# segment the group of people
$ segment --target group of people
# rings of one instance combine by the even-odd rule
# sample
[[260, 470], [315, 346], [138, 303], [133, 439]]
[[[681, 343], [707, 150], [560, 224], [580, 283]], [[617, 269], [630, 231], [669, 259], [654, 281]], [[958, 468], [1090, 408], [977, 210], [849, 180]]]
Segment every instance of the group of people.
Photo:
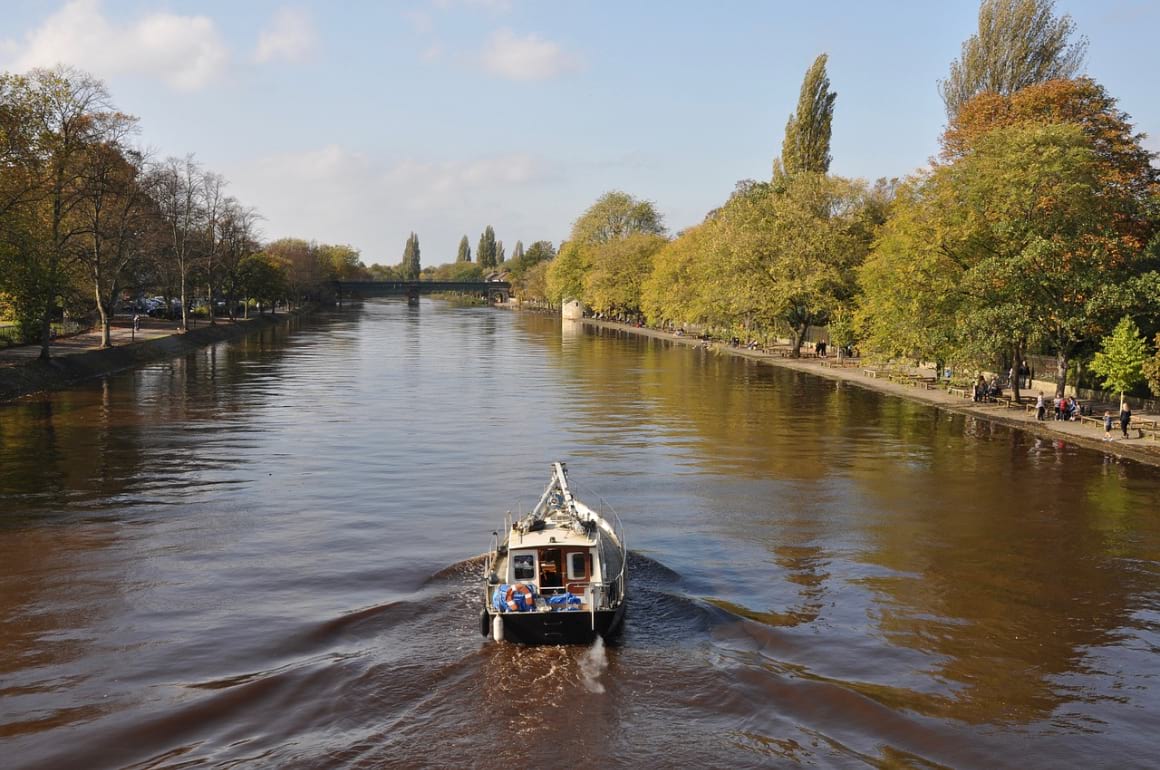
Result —
[[[1082, 412], [1079, 402], [1073, 397], [1065, 397], [1057, 396], [1052, 399], [1052, 407], [1055, 421], [1067, 421], [1078, 420]], [[1038, 395], [1036, 404], [1037, 414], [1037, 420], [1042, 421], [1046, 419], [1047, 403], [1042, 390]]]
[[[1131, 422], [1132, 413], [1129, 405], [1126, 401], [1122, 403], [1119, 415], [1119, 422], [1123, 438], [1128, 439], [1128, 428]], [[1112, 434], [1113, 428], [1113, 419], [1110, 411], [1105, 411], [1104, 415], [1105, 441], [1109, 441], [1113, 440]]]
[[997, 376], [993, 376], [989, 384], [982, 374], [980, 374], [974, 386], [973, 393], [973, 398], [974, 402], [981, 402], [985, 401], [989, 398], [999, 398], [1002, 394], [1002, 386], [999, 381]]
[[[1055, 420], [1065, 421], [1078, 420], [1083, 411], [1074, 397], [1056, 397], [1051, 401]], [[1132, 417], [1130, 405], [1125, 401], [1121, 406], [1118, 420], [1123, 438], [1129, 438], [1128, 430]], [[1036, 404], [1036, 412], [1037, 420], [1044, 421], [1047, 417], [1047, 401], [1044, 394], [1039, 392]], [[1105, 410], [1103, 419], [1105, 431], [1104, 441], [1114, 440], [1112, 436], [1114, 421], [1111, 411]]]
[[1009, 369], [1008, 376], [1008, 382], [1014, 383], [1018, 377], [1019, 388], [1030, 388], [1033, 375], [1033, 371], [1025, 360], [1016, 366], [1014, 365]]

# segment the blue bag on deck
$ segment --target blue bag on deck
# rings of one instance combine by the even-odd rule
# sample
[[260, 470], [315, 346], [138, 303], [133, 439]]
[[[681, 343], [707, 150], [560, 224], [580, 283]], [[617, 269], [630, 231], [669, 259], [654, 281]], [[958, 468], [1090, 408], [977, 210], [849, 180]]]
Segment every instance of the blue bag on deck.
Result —
[[549, 604], [554, 610], [567, 609], [578, 609], [582, 602], [580, 597], [568, 592], [565, 593], [551, 596], [547, 598]]

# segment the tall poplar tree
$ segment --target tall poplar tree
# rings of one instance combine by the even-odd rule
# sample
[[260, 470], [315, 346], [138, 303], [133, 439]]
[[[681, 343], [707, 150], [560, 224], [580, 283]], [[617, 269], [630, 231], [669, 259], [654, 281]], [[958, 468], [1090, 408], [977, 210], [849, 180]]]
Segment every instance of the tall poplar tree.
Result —
[[477, 260], [479, 265], [484, 269], [494, 268], [497, 263], [497, 247], [494, 230], [489, 224], [481, 235], [477, 249]]
[[506, 260], [505, 249], [502, 240], [499, 240], [496, 245], [496, 266], [502, 265]]
[[806, 72], [801, 88], [796, 112], [791, 114], [787, 122], [782, 148], [780, 167], [787, 175], [802, 172], [827, 173], [831, 160], [830, 150], [831, 128], [836, 92], [830, 90], [830, 83], [826, 71], [827, 54], [820, 54]]
[[471, 252], [467, 236], [465, 234], [459, 243], [458, 252], [456, 262], [471, 262]]
[[420, 273], [420, 252], [419, 241], [416, 234], [412, 232], [409, 237], [406, 244], [403, 256], [401, 268], [402, 275], [404, 280], [417, 280]]
[[511, 261], [517, 264], [522, 264], [522, 260], [524, 255], [524, 248], [521, 240], [518, 239], [513, 250]]
[[977, 94], [988, 92], [1009, 96], [1027, 86], [1052, 80], [1073, 78], [1082, 70], [1087, 47], [1087, 38], [1071, 39], [1076, 27], [1069, 15], [1054, 17], [1054, 0], [983, 0], [979, 10], [978, 31], [963, 43], [960, 58], [952, 62], [947, 79], [939, 82], [939, 88], [949, 117], [953, 119], [961, 107]]

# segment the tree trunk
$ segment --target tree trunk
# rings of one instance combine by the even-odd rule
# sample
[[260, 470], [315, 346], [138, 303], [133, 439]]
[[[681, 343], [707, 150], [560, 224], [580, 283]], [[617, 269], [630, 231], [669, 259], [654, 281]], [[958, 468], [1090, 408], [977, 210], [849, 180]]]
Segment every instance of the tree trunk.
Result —
[[112, 347], [110, 326], [111, 326], [109, 314], [100, 292], [99, 283], [96, 289], [96, 303], [101, 325], [101, 341], [100, 346], [102, 349]]
[[1060, 348], [1056, 355], [1057, 377], [1056, 397], [1063, 397], [1065, 390], [1069, 357], [1068, 351]]
[[47, 362], [50, 358], [51, 317], [53, 300], [49, 299], [46, 304], [44, 312], [41, 319], [41, 350], [39, 355], [39, 359]]
[[185, 332], [188, 330], [188, 320], [186, 296], [186, 278], [183, 269], [180, 281], [180, 300], [181, 304], [180, 313], [180, 331]]
[[791, 354], [791, 358], [800, 358], [800, 348], [804, 341], [810, 327], [809, 323], [805, 323], [798, 327], [794, 327], [792, 336], [793, 342], [793, 348]]
[[1014, 362], [1009, 370], [1011, 374], [1009, 383], [1012, 391], [1012, 396], [1017, 404], [1020, 400], [1020, 382], [1021, 372], [1022, 352], [1020, 343], [1015, 343], [1012, 350]]

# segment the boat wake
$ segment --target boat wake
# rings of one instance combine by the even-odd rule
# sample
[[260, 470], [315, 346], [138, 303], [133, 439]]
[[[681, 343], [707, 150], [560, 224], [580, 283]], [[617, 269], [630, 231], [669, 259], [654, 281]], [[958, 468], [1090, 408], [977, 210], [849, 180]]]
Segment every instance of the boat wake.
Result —
[[603, 694], [605, 690], [604, 686], [600, 681], [601, 674], [608, 668], [608, 660], [602, 636], [597, 636], [591, 646], [579, 660], [579, 665], [581, 676], [581, 682], [585, 689], [594, 694]]

